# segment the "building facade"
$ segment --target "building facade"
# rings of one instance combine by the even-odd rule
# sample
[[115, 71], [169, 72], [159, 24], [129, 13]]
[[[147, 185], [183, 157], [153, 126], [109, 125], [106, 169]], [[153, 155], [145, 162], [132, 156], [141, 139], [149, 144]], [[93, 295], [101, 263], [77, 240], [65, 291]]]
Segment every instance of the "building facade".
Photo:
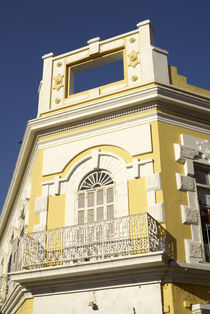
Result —
[[[210, 91], [187, 84], [186, 78], [178, 74], [176, 67], [168, 66], [167, 51], [154, 47], [154, 32], [149, 20], [137, 24], [137, 30], [103, 41], [98, 38], [90, 39], [85, 47], [55, 57], [52, 53], [43, 56], [43, 75], [39, 90], [39, 101], [37, 118], [28, 122], [12, 180], [0, 219], [0, 291], [1, 313], [31, 314], [84, 313], [119, 313], [123, 314], [158, 313], [210, 313], [210, 247], [209, 233], [210, 227], [210, 142], [209, 127]], [[81, 75], [86, 75], [85, 84], [92, 81], [91, 71], [104, 68], [103, 72], [93, 85], [80, 86]], [[109, 73], [109, 66], [114, 69]]]

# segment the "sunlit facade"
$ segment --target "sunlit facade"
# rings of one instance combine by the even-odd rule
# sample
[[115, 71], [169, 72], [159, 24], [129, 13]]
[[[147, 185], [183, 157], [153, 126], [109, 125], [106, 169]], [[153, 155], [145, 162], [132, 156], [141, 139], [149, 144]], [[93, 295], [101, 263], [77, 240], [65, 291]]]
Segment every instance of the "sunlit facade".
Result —
[[[176, 67], [168, 65], [167, 51], [155, 47], [153, 29], [149, 20], [139, 23], [134, 31], [101, 41], [99, 37], [89, 40], [85, 47], [57, 56], [50, 53], [43, 56], [43, 75], [39, 89], [39, 101], [37, 118], [28, 122], [15, 170], [0, 219], [0, 301], [2, 314], [51, 314], [108, 313], [134, 314], [145, 313], [155, 314], [168, 313], [180, 314], [195, 313], [210, 313], [209, 275], [210, 265], [210, 142], [209, 127], [210, 91], [187, 84], [186, 78], [178, 74]], [[79, 86], [82, 74], [86, 75], [84, 82], [94, 81], [92, 87]], [[93, 78], [93, 69], [99, 70], [100, 79]], [[119, 77], [108, 70], [113, 66]]]

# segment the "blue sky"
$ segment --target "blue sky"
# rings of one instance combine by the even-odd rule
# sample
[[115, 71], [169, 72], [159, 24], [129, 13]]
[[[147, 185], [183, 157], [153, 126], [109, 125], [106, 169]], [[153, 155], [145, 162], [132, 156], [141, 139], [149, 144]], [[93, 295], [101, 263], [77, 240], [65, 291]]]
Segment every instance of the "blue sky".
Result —
[[38, 97], [37, 91], [42, 75], [42, 61], [41, 56], [51, 51], [56, 55], [70, 51], [86, 45], [88, 39], [99, 36], [101, 40], [130, 31], [136, 28], [137, 23], [146, 19], [150, 19], [156, 31], [156, 46], [169, 51], [169, 63], [178, 67], [178, 73], [188, 76], [188, 82], [210, 90], [210, 16], [210, 0], [181, 0], [174, 1], [166, 0], [135, 0], [131, 1], [109, 0], [104, 1], [40, 0], [33, 1], [27, 0], [9, 0], [1, 1], [0, 14], [0, 40], [1, 44], [0, 55], [1, 82], [0, 87], [1, 95], [0, 114], [1, 118], [0, 129], [1, 143], [0, 164], [1, 170], [0, 211], [4, 202], [20, 147], [19, 143], [23, 137], [27, 121], [36, 117]]

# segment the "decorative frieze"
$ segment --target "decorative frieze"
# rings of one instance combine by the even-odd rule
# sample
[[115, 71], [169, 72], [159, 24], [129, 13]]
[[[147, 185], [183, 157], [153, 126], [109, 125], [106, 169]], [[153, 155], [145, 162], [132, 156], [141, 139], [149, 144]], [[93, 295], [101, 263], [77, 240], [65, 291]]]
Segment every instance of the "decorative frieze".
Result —
[[190, 207], [185, 206], [181, 205], [181, 209], [182, 221], [183, 224], [198, 224], [198, 219], [199, 215], [198, 211]]
[[174, 144], [175, 156], [176, 161], [181, 162], [179, 163], [184, 163], [186, 159], [190, 159], [192, 160], [197, 156], [199, 155], [199, 152], [195, 149], [188, 147], [184, 145]]
[[186, 262], [191, 263], [195, 263], [203, 261], [204, 257], [202, 243], [200, 242], [187, 239], [185, 239], [186, 258]]
[[189, 247], [190, 250], [189, 251], [190, 257], [197, 258], [201, 258], [203, 257], [202, 246], [200, 242], [192, 241], [191, 240]]
[[185, 191], [195, 191], [195, 179], [191, 177], [187, 176], [177, 173], [176, 174], [177, 186], [178, 190]]

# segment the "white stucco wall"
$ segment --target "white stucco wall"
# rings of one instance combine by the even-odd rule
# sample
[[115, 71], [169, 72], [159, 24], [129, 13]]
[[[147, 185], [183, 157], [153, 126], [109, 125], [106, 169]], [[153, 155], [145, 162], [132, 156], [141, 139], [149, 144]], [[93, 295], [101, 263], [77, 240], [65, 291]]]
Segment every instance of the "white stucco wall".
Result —
[[[154, 283], [152, 284], [147, 284], [135, 286], [103, 289], [104, 290], [78, 292], [56, 295], [54, 294], [50, 296], [35, 297], [34, 304], [34, 314], [55, 314], [59, 313], [66, 314], [86, 314], [90, 313], [111, 314], [158, 314], [162, 313], [161, 296], [161, 289], [159, 283]], [[98, 310], [94, 311], [91, 306], [87, 305], [91, 302], [97, 303]]]

